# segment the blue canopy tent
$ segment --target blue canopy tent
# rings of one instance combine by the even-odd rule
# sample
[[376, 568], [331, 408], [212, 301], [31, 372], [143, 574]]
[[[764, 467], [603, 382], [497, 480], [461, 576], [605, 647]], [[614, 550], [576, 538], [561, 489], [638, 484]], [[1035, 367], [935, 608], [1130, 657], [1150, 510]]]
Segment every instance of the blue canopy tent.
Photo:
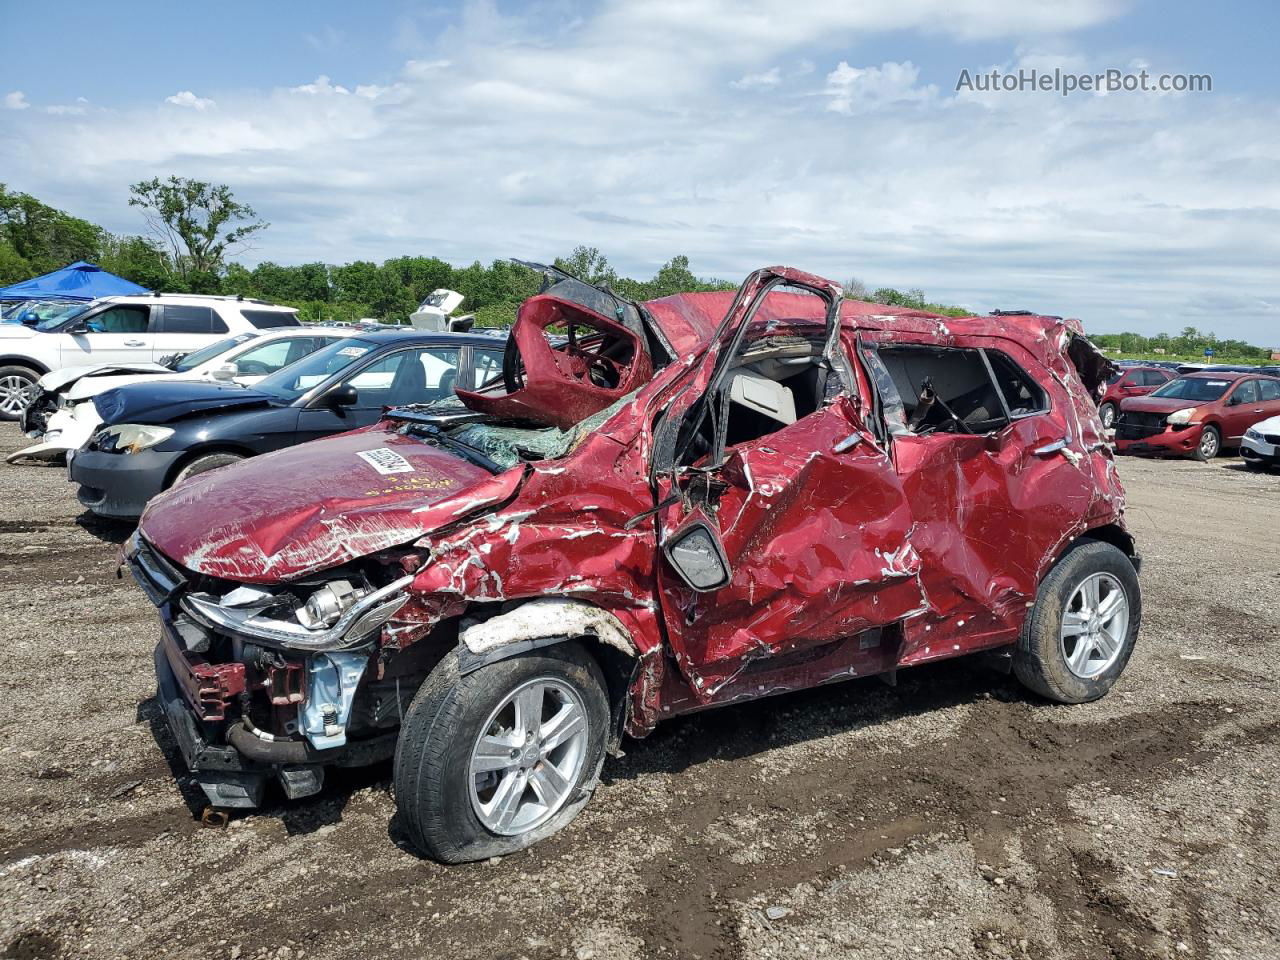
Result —
[[0, 301], [44, 299], [65, 299], [89, 301], [101, 297], [117, 295], [144, 294], [149, 293], [147, 289], [86, 262], [79, 261], [56, 271], [5, 287], [0, 288]]

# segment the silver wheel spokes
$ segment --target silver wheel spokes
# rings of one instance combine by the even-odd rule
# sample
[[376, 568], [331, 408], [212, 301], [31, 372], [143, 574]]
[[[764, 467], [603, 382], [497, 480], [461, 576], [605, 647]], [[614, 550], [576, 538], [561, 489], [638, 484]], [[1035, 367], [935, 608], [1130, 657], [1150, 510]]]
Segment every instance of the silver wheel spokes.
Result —
[[0, 379], [0, 407], [5, 413], [16, 414], [21, 413], [33, 395], [35, 384], [20, 377], [14, 376], [8, 376]]
[[1123, 587], [1115, 577], [1105, 572], [1089, 575], [1073, 592], [1064, 610], [1060, 632], [1062, 651], [1069, 670], [1080, 679], [1092, 679], [1109, 669], [1116, 661], [1125, 647], [1129, 623], [1129, 603]]
[[1200, 445], [1201, 451], [1206, 457], [1215, 455], [1217, 450], [1217, 440], [1215, 434], [1206, 430], [1203, 435]]
[[549, 677], [528, 681], [509, 694], [490, 716], [473, 748], [469, 776], [473, 809], [485, 827], [498, 834], [517, 835], [536, 828], [556, 813], [567, 801], [585, 760], [588, 729], [585, 708], [577, 692], [562, 682]]

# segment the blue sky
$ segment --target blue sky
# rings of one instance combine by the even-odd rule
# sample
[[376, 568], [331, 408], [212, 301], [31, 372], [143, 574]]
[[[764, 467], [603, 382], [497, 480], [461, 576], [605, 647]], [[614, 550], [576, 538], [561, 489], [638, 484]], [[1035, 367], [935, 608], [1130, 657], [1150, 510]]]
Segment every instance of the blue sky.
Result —
[[[646, 276], [674, 253], [688, 254], [697, 273], [735, 279], [764, 262], [783, 262], [870, 285], [921, 286], [931, 297], [981, 310], [1021, 306], [1080, 316], [1091, 330], [1176, 330], [1187, 324], [1280, 347], [1280, 166], [1280, 88], [1273, 48], [1280, 4], [1034, 0], [815, 0], [799, 5], [763, 0], [652, 0], [642, 3], [380, 3], [62, 4], [57, 8], [0, 0], [0, 32], [9, 37], [60, 35], [56, 41], [8, 43], [0, 69], [0, 181], [121, 232], [143, 229], [125, 201], [133, 180], [172, 173], [226, 181], [273, 223], [246, 262], [375, 259], [407, 253], [436, 254], [458, 263], [506, 256], [552, 257], [581, 242], [598, 246], [624, 271]], [[1212, 94], [956, 94], [959, 71], [1057, 67], [1082, 72], [1145, 67], [1153, 73], [1211, 73]]]

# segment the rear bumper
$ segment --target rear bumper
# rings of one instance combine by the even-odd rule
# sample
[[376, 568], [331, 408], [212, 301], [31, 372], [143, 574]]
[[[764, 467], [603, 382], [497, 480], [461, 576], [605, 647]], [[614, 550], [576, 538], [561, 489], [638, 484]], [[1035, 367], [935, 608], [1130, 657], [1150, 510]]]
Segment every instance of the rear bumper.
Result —
[[1115, 441], [1117, 453], [1142, 454], [1162, 456], [1187, 456], [1194, 452], [1200, 443], [1203, 428], [1202, 424], [1194, 424], [1182, 429], [1165, 428], [1163, 432], [1144, 436], [1145, 431], [1126, 431], [1122, 425], [1117, 427]]
[[100, 516], [125, 519], [136, 519], [140, 517], [148, 501], [163, 490], [166, 477], [181, 455], [181, 451], [169, 452], [145, 450], [135, 454], [107, 453], [80, 449], [72, 458], [69, 473], [70, 479], [79, 485], [77, 495], [81, 504]]

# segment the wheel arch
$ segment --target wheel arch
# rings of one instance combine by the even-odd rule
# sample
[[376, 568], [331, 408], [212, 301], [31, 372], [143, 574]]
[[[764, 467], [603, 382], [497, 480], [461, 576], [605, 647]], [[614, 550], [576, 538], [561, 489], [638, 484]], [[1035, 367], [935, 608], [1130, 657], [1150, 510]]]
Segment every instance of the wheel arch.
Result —
[[222, 453], [232, 454], [246, 458], [254, 456], [256, 452], [245, 446], [225, 441], [208, 441], [210, 442], [188, 449], [174, 464], [170, 466], [165, 478], [164, 489], [168, 489], [174, 482], [178, 474], [189, 464], [197, 458], [208, 455]]
[[23, 367], [35, 371], [41, 376], [50, 372], [50, 368], [44, 364], [29, 357], [18, 355], [4, 355], [0, 357], [0, 367], [5, 366], [14, 366]]
[[465, 675], [488, 665], [538, 649], [559, 644], [576, 644], [595, 660], [606, 680], [606, 693], [610, 706], [610, 728], [607, 748], [612, 753], [617, 751], [627, 717], [628, 695], [640, 669], [640, 654], [628, 630], [617, 617], [601, 607], [581, 599], [551, 596], [529, 599], [484, 620], [460, 626], [457, 646], [459, 674]]

